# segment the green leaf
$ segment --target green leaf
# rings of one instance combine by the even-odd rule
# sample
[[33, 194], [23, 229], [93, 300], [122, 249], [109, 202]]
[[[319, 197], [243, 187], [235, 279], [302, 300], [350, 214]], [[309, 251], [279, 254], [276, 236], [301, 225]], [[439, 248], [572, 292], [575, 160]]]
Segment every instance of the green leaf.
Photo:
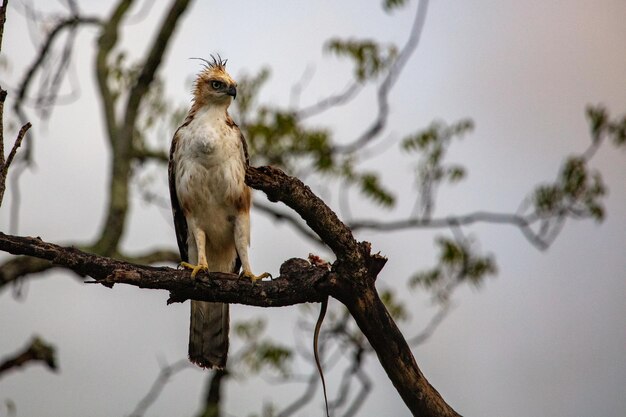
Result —
[[446, 171], [446, 176], [447, 174], [448, 179], [451, 183], [455, 183], [460, 181], [465, 178], [466, 172], [465, 168], [461, 166], [457, 165], [453, 165], [455, 166], [448, 167]]
[[563, 195], [560, 189], [554, 185], [539, 185], [534, 192], [533, 199], [536, 211], [540, 214], [547, 214], [554, 213], [560, 205], [563, 198]]
[[622, 119], [612, 123], [609, 126], [609, 131], [612, 136], [614, 145], [618, 147], [622, 146], [626, 144], [626, 115]]
[[264, 319], [261, 318], [257, 319], [253, 319], [246, 321], [240, 321], [236, 323], [232, 326], [235, 334], [241, 338], [249, 341], [257, 339], [261, 334], [264, 330], [266, 324]]
[[584, 159], [579, 157], [571, 157], [566, 161], [562, 170], [560, 180], [563, 185], [563, 191], [566, 195], [574, 198], [580, 195], [586, 191], [588, 179], [586, 165]]
[[602, 133], [607, 126], [608, 114], [607, 110], [602, 105], [598, 105], [594, 106], [589, 105], [586, 109], [586, 114], [590, 124], [590, 128], [592, 136], [594, 141], [599, 139]]
[[384, 207], [392, 207], [395, 202], [394, 196], [389, 192], [383, 188], [377, 175], [373, 173], [364, 173], [360, 178], [361, 190], [363, 194]]
[[409, 281], [409, 287], [413, 288], [419, 285], [425, 288], [429, 288], [436, 284], [442, 276], [441, 269], [435, 268], [434, 269], [427, 271], [420, 272], [413, 275]]
[[283, 346], [266, 341], [265, 341], [252, 347], [246, 353], [244, 360], [249, 367], [254, 372], [260, 372], [262, 369], [267, 368], [275, 370], [284, 375], [289, 375], [289, 363], [292, 358], [292, 350]]
[[397, 48], [392, 45], [384, 46], [373, 40], [357, 40], [353, 39], [345, 40], [335, 38], [328, 41], [325, 46], [325, 50], [340, 57], [347, 57], [353, 60], [355, 64], [355, 78], [361, 82], [375, 78], [383, 71], [390, 66], [397, 55]]
[[404, 6], [409, 3], [409, 0], [384, 0], [383, 3], [383, 9], [387, 12], [389, 12], [397, 8], [400, 8]]
[[399, 321], [406, 321], [409, 317], [408, 313], [405, 306], [402, 302], [398, 301], [397, 298], [392, 290], [387, 289], [380, 292], [380, 297], [382, 301], [386, 307], [388, 311], [394, 320]]

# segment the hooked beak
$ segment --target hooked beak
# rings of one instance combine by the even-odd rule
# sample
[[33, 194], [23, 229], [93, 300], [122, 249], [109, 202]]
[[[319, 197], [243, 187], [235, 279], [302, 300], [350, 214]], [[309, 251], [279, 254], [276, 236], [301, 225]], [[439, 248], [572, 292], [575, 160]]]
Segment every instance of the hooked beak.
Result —
[[237, 91], [235, 86], [230, 86], [226, 92], [227, 94], [228, 95], [233, 97], [233, 99], [236, 99]]

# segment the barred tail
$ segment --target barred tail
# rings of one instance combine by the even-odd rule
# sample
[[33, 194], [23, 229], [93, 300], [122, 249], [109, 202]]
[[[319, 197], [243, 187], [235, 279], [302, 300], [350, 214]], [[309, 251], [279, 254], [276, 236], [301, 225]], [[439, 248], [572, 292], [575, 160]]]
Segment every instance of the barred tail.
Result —
[[223, 369], [226, 364], [229, 343], [229, 304], [198, 301], [191, 300], [191, 310], [189, 344], [189, 359], [194, 363], [205, 368], [212, 368]]

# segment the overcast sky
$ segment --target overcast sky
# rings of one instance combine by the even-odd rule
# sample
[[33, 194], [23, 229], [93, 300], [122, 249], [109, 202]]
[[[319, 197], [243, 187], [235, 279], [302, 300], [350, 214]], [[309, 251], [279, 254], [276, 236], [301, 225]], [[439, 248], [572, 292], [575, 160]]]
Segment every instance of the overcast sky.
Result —
[[[626, 0], [516, 1], [432, 1], [421, 42], [391, 94], [391, 114], [386, 135], [396, 140], [438, 119], [450, 122], [470, 116], [477, 129], [451, 150], [450, 160], [464, 164], [470, 173], [465, 183], [441, 191], [437, 215], [461, 214], [481, 209], [511, 213], [536, 183], [553, 180], [564, 157], [584, 150], [590, 141], [583, 110], [588, 103], [603, 103], [615, 114], [626, 113]], [[482, 225], [469, 229], [484, 251], [496, 255], [500, 274], [478, 289], [463, 288], [454, 295], [455, 309], [427, 344], [413, 350], [424, 375], [454, 409], [465, 416], [506, 417], [623, 417], [626, 412], [626, 186], [626, 154], [606, 145], [593, 161], [609, 188], [606, 220], [598, 225], [591, 221], [569, 222], [549, 252], [538, 252], [514, 227]], [[157, 375], [160, 359], [170, 363], [186, 356], [189, 304], [166, 306], [167, 293], [118, 286], [112, 290], [84, 284], [58, 270], [28, 282], [23, 300], [16, 300], [10, 291], [0, 292], [0, 357], [19, 349], [35, 332], [57, 346], [61, 371], [55, 375], [35, 365], [0, 380], [0, 404], [11, 398], [19, 416], [123, 416], [129, 414]], [[187, 58], [218, 53], [229, 60], [228, 68], [235, 77], [270, 65], [273, 74], [261, 97], [263, 102], [287, 106], [291, 88], [308, 68], [314, 68], [313, 78], [300, 99], [305, 105], [345, 87], [351, 67], [321, 53], [325, 40], [333, 36], [369, 38], [398, 43], [406, 40], [416, 4], [388, 16], [376, 2], [326, 1], [197, 2], [185, 16], [160, 72], [166, 83], [167, 94], [175, 104], [190, 102], [189, 83], [199, 64]], [[73, 69], [80, 81], [80, 100], [57, 108], [46, 124], [34, 118], [36, 168], [22, 175], [19, 233], [55, 242], [87, 242], [98, 233], [106, 197], [107, 151], [95, 97], [92, 65], [95, 30], [83, 28], [79, 35]], [[387, 235], [365, 233], [358, 235], [390, 258], [378, 284], [401, 287], [412, 272], [433, 264], [432, 232], [412, 231]], [[255, 214], [253, 220], [251, 257], [254, 270], [276, 272], [283, 260], [318, 250], [286, 227]], [[176, 245], [168, 208], [153, 207], [135, 197], [124, 246], [133, 252]], [[410, 162], [392, 148], [367, 164], [384, 172], [383, 181], [403, 196], [394, 212], [382, 211], [369, 203], [351, 204], [354, 217], [400, 218], [409, 214], [414, 202]], [[15, 86], [35, 50], [18, 1], [12, 1], [5, 30], [0, 80], [4, 88]], [[230, 382], [225, 393], [228, 415], [245, 416], [261, 410], [263, 401], [281, 401], [300, 392], [300, 386], [280, 386], [258, 380]], [[191, 368], [176, 376], [147, 416], [193, 415], [198, 406], [205, 374]], [[335, 130], [337, 140], [353, 139], [375, 113], [374, 91], [366, 91], [361, 99], [315, 121]], [[373, 356], [367, 364], [376, 385], [360, 416], [409, 416], [408, 411]], [[262, 315], [270, 319], [269, 334], [290, 345], [297, 308], [263, 309], [234, 306], [233, 319]], [[133, 57], [140, 57], [167, 3], [158, 0], [144, 20], [124, 26], [123, 43]], [[402, 292], [402, 299], [409, 304], [413, 320], [402, 327], [407, 336], [418, 333], [435, 311], [426, 294]], [[9, 229], [8, 209], [14, 196], [9, 188], [0, 215], [0, 230]], [[83, 12], [108, 12], [107, 2], [80, 1]], [[165, 168], [155, 173], [158, 193], [167, 197]], [[317, 398], [303, 416], [320, 416], [321, 396]], [[58, 2], [33, 1], [35, 8], [60, 10]], [[331, 392], [337, 387], [340, 374], [331, 372], [327, 379]], [[338, 209], [338, 202], [330, 195], [329, 204]]]

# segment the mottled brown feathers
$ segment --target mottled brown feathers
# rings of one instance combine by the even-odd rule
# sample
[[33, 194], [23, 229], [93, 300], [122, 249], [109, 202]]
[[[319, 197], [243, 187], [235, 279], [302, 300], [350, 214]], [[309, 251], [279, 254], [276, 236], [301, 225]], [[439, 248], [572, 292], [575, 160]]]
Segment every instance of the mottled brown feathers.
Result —
[[[178, 129], [173, 138], [170, 149], [170, 153], [168, 167], [168, 176], [170, 196], [176, 236], [180, 254], [182, 262], [188, 262], [189, 258], [187, 242], [188, 232], [188, 227], [186, 219], [178, 199], [176, 188], [176, 175], [174, 159], [174, 153], [178, 144], [179, 139]], [[192, 118], [188, 117], [184, 124], [180, 127], [188, 125]]]

